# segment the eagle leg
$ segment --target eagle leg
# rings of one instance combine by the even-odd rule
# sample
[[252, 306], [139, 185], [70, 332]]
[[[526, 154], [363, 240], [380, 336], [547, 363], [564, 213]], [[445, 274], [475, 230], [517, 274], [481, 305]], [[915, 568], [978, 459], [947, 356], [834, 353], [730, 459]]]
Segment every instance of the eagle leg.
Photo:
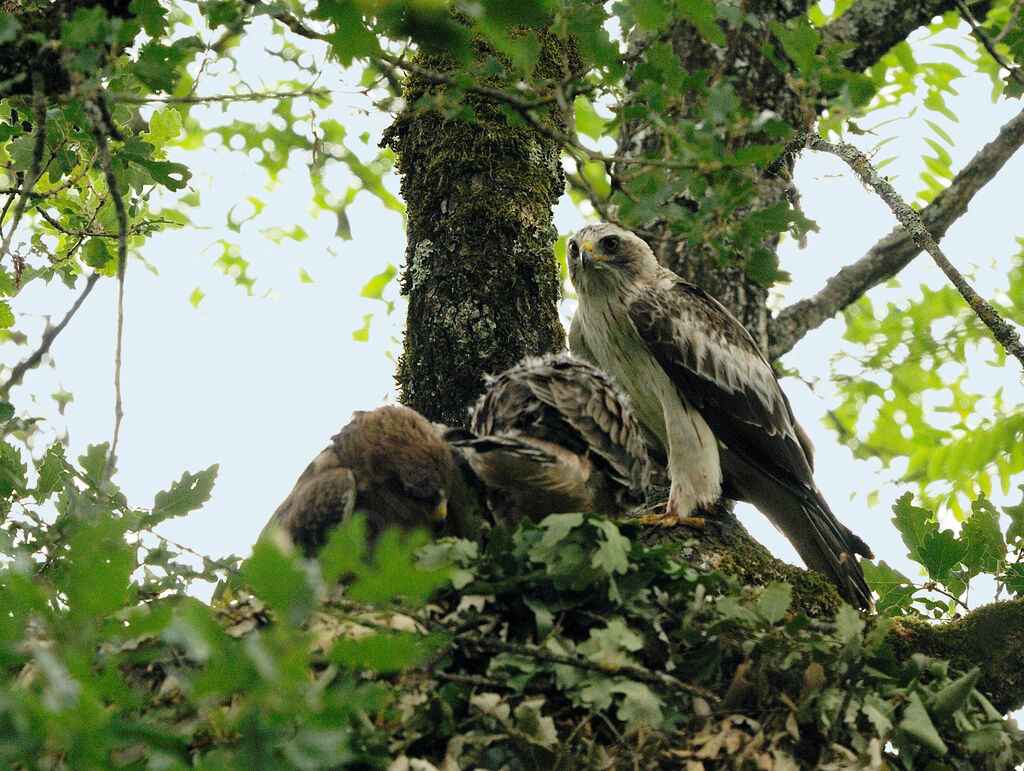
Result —
[[673, 507], [670, 500], [667, 504], [660, 504], [640, 510], [635, 519], [645, 526], [656, 526], [665, 527], [684, 526], [702, 528], [705, 524], [705, 516], [696, 515], [698, 510], [684, 516], [679, 516], [678, 507]]

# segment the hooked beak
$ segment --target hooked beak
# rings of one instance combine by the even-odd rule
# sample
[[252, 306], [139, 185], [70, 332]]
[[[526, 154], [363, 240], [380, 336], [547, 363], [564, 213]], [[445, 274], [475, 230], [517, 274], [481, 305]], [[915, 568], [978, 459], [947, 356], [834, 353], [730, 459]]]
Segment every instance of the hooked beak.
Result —
[[447, 496], [442, 491], [440, 499], [432, 514], [433, 520], [440, 522], [445, 520], [447, 516]]
[[582, 264], [585, 268], [591, 267], [594, 263], [608, 261], [607, 257], [596, 251], [592, 242], [588, 240], [580, 243], [580, 256]]

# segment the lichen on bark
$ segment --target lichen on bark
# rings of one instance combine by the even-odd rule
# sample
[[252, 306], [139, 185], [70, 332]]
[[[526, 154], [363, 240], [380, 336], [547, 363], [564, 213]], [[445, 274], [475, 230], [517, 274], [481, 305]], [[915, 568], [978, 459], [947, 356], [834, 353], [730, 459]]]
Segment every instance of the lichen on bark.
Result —
[[[479, 93], [464, 93], [461, 100], [471, 114], [450, 114], [431, 100], [445, 96], [448, 88], [413, 74], [404, 82], [406, 108], [386, 132], [383, 143], [395, 150], [408, 214], [408, 244], [401, 290], [410, 297], [407, 327], [396, 379], [401, 389], [400, 400], [433, 419], [459, 425], [466, 421], [466, 410], [482, 388], [484, 374], [500, 372], [524, 356], [563, 348], [564, 334], [557, 312], [559, 277], [553, 251], [556, 235], [551, 212], [564, 187], [559, 143], [525, 121], [510, 120], [507, 106]], [[541, 34], [542, 54], [535, 75], [537, 79], [562, 77], [564, 62], [572, 59], [561, 41]], [[444, 53], [420, 53], [417, 64], [434, 72], [455, 72], [455, 62]], [[538, 112], [535, 118], [555, 128], [557, 116]]]

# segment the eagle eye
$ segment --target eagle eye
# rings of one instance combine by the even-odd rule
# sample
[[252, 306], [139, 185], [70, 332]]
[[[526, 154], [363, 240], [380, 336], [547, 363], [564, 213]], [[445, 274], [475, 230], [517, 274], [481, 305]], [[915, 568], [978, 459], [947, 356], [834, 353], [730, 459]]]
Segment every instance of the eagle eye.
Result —
[[617, 236], [612, 235], [604, 237], [600, 240], [599, 245], [602, 251], [607, 254], [616, 253], [621, 244], [621, 239]]
[[578, 257], [579, 249], [578, 245], [576, 241], [570, 241], [568, 245], [568, 255], [570, 259], [574, 259]]

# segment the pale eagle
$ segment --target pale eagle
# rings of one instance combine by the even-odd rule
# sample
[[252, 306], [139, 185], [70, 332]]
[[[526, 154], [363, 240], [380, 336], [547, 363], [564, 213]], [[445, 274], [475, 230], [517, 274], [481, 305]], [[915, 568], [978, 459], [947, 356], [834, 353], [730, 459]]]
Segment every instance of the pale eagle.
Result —
[[831, 578], [845, 599], [866, 609], [872, 606], [871, 593], [855, 555], [873, 556], [865, 543], [837, 520], [812, 479], [812, 445], [797, 421], [772, 369], [748, 331], [720, 302], [658, 263], [649, 246], [636, 235], [609, 223], [583, 227], [567, 243], [567, 263], [579, 301], [569, 335], [571, 351], [603, 368], [622, 387], [654, 453], [665, 458], [672, 485], [663, 522], [669, 525], [709, 510], [722, 494], [754, 504], [791, 542], [809, 567]]
[[589, 512], [620, 515], [644, 502], [650, 472], [646, 450], [637, 424], [620, 390], [600, 369], [566, 354], [554, 354], [539, 358], [527, 358], [497, 376], [488, 378], [486, 390], [472, 410], [470, 432], [453, 428], [446, 437], [467, 456], [471, 466], [488, 487], [495, 515], [505, 527], [514, 527], [523, 517], [536, 520], [556, 512]]
[[311, 557], [322, 547], [333, 528], [356, 510], [366, 511], [369, 537], [372, 541], [388, 524], [404, 528], [427, 527], [433, 535], [445, 535], [451, 523], [446, 521], [453, 489], [461, 482], [451, 448], [441, 437], [441, 430], [417, 412], [404, 406], [384, 406], [372, 411], [357, 411], [331, 442], [304, 470], [290, 494], [274, 513], [259, 538], [277, 530]]

